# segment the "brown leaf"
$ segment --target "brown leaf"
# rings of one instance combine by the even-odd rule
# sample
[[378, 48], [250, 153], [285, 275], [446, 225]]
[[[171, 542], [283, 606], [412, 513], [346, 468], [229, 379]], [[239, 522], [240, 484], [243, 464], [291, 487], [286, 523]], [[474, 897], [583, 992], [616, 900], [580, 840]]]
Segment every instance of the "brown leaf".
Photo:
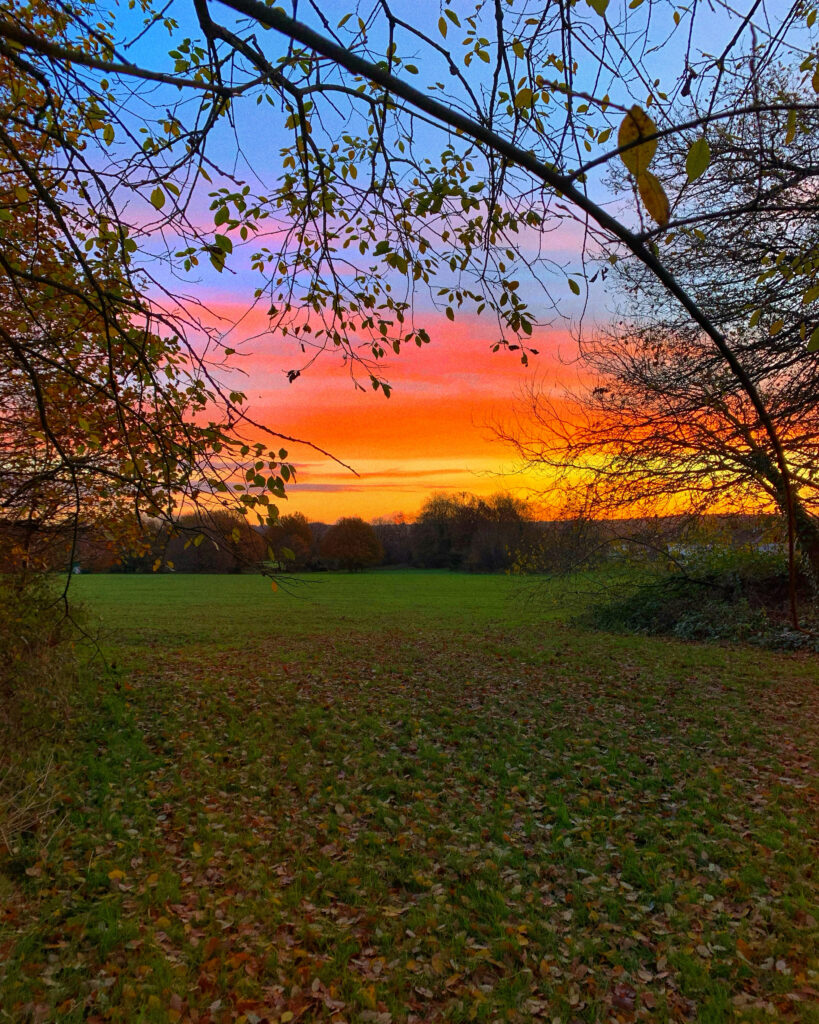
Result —
[[613, 988], [612, 1000], [612, 1004], [617, 1007], [629, 1011], [633, 1011], [635, 1007], [637, 992], [627, 984], [621, 983]]

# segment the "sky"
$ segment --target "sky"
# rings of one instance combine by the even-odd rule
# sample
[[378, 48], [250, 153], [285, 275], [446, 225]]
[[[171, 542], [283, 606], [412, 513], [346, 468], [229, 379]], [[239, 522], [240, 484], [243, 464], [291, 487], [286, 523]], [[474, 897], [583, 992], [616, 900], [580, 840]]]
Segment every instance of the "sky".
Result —
[[297, 468], [297, 482], [290, 485], [281, 512], [301, 512], [312, 521], [334, 522], [340, 516], [357, 515], [368, 520], [403, 515], [412, 520], [429, 494], [442, 491], [487, 495], [506, 489], [526, 496], [548, 482], [520, 469], [513, 452], [494, 437], [492, 423], [509, 421], [523, 387], [534, 381], [557, 397], [576, 380], [576, 369], [569, 363], [576, 349], [567, 324], [536, 332], [531, 343], [539, 352], [525, 368], [516, 353], [491, 351], [498, 329], [490, 318], [464, 314], [451, 323], [442, 313], [428, 312], [423, 319], [433, 340], [424, 348], [408, 347], [382, 363], [382, 373], [393, 387], [389, 399], [371, 387], [365, 373], [356, 388], [348, 368], [332, 353], [324, 354], [292, 384], [285, 374], [295, 363], [293, 342], [264, 332], [268, 321], [262, 310], [245, 315], [247, 292], [212, 294], [208, 303], [214, 320], [241, 321], [241, 327], [229, 336], [238, 353], [231, 360], [245, 375], [235, 383], [246, 393], [252, 416], [269, 427], [327, 450], [350, 469], [303, 445], [288, 445], [289, 456]]
[[[252, 416], [272, 429], [308, 441], [333, 454], [339, 463], [303, 445], [286, 445], [298, 474], [281, 511], [300, 511], [313, 521], [331, 522], [344, 515], [375, 517], [415, 516], [426, 498], [435, 491], [466, 491], [483, 495], [507, 489], [525, 495], [548, 487], [549, 481], [521, 471], [513, 452], [494, 438], [491, 423], [511, 419], [519, 392], [535, 379], [556, 398], [577, 380], [577, 371], [568, 365], [576, 350], [570, 334], [581, 308], [559, 272], [550, 286], [568, 318], [536, 332], [530, 343], [541, 353], [524, 368], [515, 353], [489, 351], [499, 332], [493, 320], [460, 313], [453, 324], [435, 309], [426, 309], [422, 320], [433, 341], [422, 349], [407, 348], [380, 369], [393, 388], [389, 399], [372, 389], [364, 372], [361, 377], [362, 388], [356, 388], [346, 367], [328, 352], [291, 384], [285, 372], [301, 364], [293, 342], [271, 335], [264, 308], [247, 313], [249, 298], [260, 282], [243, 270], [237, 250], [229, 273], [219, 275], [203, 266], [197, 290], [212, 326], [238, 324], [223, 340], [238, 353], [232, 360], [245, 372], [235, 385], [247, 394]], [[256, 189], [270, 169], [279, 167], [278, 149], [284, 140], [262, 128], [254, 116], [219, 127], [215, 147], [217, 162]], [[533, 253], [541, 242], [549, 258], [581, 280], [580, 254], [583, 241], [579, 227], [566, 222], [546, 237], [520, 235], [519, 244]], [[606, 301], [594, 293], [587, 323], [605, 315]], [[206, 204], [188, 211], [207, 226], [213, 220]], [[435, 21], [439, 12], [436, 6], [417, 15]], [[327, 10], [330, 17], [348, 5], [333, 2]], [[440, 153], [441, 138], [432, 132], [429, 144]], [[539, 295], [526, 295], [537, 317]], [[188, 4], [176, 4], [183, 18], [191, 15]], [[196, 36], [196, 25], [184, 26]]]

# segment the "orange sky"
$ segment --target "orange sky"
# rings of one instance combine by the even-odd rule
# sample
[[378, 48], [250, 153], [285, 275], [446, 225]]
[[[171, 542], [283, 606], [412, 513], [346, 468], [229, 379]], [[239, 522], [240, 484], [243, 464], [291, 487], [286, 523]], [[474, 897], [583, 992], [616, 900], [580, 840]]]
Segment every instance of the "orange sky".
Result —
[[[290, 459], [298, 466], [297, 484], [290, 486], [282, 512], [302, 511], [310, 520], [331, 522], [344, 515], [359, 515], [367, 519], [401, 513], [413, 518], [427, 495], [438, 489], [486, 494], [505, 489], [524, 492], [537, 482], [517, 472], [512, 453], [492, 437], [491, 422], [508, 416], [520, 387], [535, 376], [560, 392], [563, 382], [573, 380], [574, 370], [559, 361], [572, 355], [574, 346], [566, 330], [546, 330], [531, 340], [540, 353], [524, 368], [515, 353], [489, 351], [498, 334], [491, 319], [462, 316], [453, 324], [442, 315], [431, 313], [423, 318], [433, 342], [421, 349], [411, 346], [382, 364], [382, 373], [394, 387], [390, 399], [372, 390], [364, 374], [365, 390], [355, 389], [347, 369], [328, 352], [291, 385], [284, 372], [299, 365], [292, 340], [260, 334], [268, 324], [262, 310], [245, 317], [239, 331], [232, 333], [227, 343], [238, 348], [238, 363], [248, 376], [238, 384], [247, 394], [254, 418], [281, 432], [313, 442], [352, 466], [358, 476], [305, 447], [289, 446]], [[209, 304], [215, 317], [234, 322], [243, 310], [226, 296]], [[244, 345], [239, 339], [255, 335]]]

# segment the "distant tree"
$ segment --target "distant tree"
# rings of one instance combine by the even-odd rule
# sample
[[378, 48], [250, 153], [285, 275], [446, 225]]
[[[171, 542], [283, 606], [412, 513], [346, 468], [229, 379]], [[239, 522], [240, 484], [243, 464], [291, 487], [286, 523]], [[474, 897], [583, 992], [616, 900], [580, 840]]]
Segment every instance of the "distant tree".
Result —
[[266, 542], [274, 559], [280, 566], [289, 570], [305, 569], [309, 562], [314, 539], [310, 524], [302, 513], [296, 512], [281, 517], [267, 528], [265, 535]]
[[498, 494], [485, 499], [464, 492], [456, 495], [434, 494], [422, 506], [414, 531], [414, 557], [417, 564], [432, 568], [466, 569], [472, 571], [499, 571], [511, 565], [530, 528], [531, 513], [525, 502], [507, 494]]
[[414, 524], [408, 523], [402, 515], [393, 519], [381, 518], [374, 520], [373, 527], [377, 537], [384, 550], [384, 563], [388, 565], [411, 565], [413, 560], [413, 544]]
[[264, 537], [250, 525], [244, 516], [224, 510], [209, 512], [203, 511], [185, 516], [169, 532], [164, 554], [164, 562], [176, 572], [235, 573], [258, 565], [265, 558], [266, 548]]
[[384, 552], [372, 526], [358, 517], [341, 518], [334, 526], [330, 527], [322, 539], [320, 550], [322, 557], [349, 571], [357, 571], [380, 564], [383, 560]]

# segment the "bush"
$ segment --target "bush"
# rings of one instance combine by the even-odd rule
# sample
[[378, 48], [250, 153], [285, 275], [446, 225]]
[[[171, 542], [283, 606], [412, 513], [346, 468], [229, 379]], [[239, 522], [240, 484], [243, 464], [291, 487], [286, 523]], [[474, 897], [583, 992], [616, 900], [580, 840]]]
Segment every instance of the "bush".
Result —
[[69, 694], [77, 676], [77, 662], [74, 650], [77, 628], [67, 615], [58, 590], [44, 578], [38, 577], [23, 585], [17, 577], [0, 578], [0, 650], [4, 651], [0, 664], [0, 844], [9, 847], [20, 832], [35, 832], [49, 815], [53, 791], [51, 738], [56, 731], [64, 729]]
[[[648, 634], [670, 635], [685, 640], [739, 640], [777, 647], [812, 646], [816, 643], [810, 636], [795, 633], [788, 625], [788, 603], [789, 583], [787, 558], [779, 546], [773, 545], [763, 550], [753, 546], [733, 547], [726, 545], [693, 545], [674, 553], [678, 563], [667, 570], [631, 586], [630, 590], [593, 607], [585, 619], [600, 628]], [[815, 611], [807, 602], [810, 592], [807, 575], [801, 571], [799, 592], [804, 612]]]

